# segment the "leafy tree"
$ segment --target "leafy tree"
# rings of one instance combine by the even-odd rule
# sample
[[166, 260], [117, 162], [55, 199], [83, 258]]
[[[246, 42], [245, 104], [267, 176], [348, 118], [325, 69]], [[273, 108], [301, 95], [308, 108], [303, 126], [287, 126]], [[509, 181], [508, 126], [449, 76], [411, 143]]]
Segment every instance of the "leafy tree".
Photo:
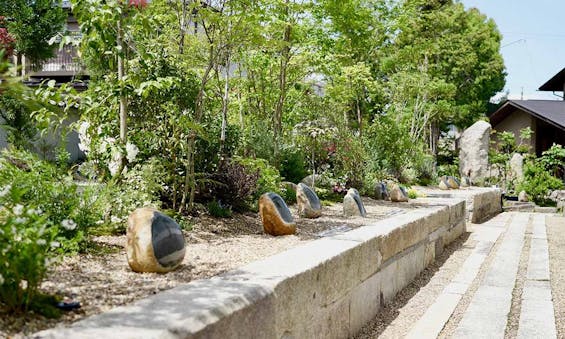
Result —
[[54, 55], [54, 48], [49, 44], [49, 40], [59, 32], [63, 30], [67, 14], [61, 6], [61, 0], [4, 0], [0, 5], [0, 15], [5, 17], [6, 25], [8, 30], [15, 40], [15, 49], [19, 57], [25, 55], [32, 65], [37, 66], [44, 60], [48, 59]]

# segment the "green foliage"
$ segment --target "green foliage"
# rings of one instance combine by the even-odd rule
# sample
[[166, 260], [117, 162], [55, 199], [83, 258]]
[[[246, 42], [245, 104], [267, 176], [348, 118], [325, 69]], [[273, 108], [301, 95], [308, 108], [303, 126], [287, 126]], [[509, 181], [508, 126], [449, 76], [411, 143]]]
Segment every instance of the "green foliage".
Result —
[[18, 198], [18, 203], [43, 211], [42, 215], [47, 218], [50, 224], [60, 226], [58, 233], [61, 246], [60, 250], [64, 252], [75, 252], [83, 249], [86, 244], [89, 227], [99, 220], [101, 216], [96, 209], [92, 207], [95, 197], [89, 191], [79, 195], [77, 187], [73, 182], [72, 177], [50, 163], [41, 160], [31, 153], [11, 149], [3, 152], [0, 161], [0, 185], [5, 186], [17, 187], [22, 193]]
[[252, 170], [234, 160], [228, 159], [221, 163], [216, 173], [210, 175], [211, 179], [206, 183], [205, 190], [213, 198], [225, 206], [231, 206], [234, 211], [243, 211], [248, 209], [253, 202], [252, 199], [256, 193], [258, 188], [258, 182], [260, 175], [259, 170]]
[[524, 167], [524, 177], [517, 187], [517, 191], [525, 191], [532, 199], [537, 204], [543, 206], [551, 203], [548, 197], [551, 190], [562, 189], [564, 185], [562, 181], [552, 175], [543, 165], [541, 161], [537, 160], [533, 160], [526, 163]]
[[539, 160], [546, 170], [550, 172], [554, 176], [558, 178], [565, 179], [565, 148], [561, 145], [557, 144], [553, 144], [551, 148], [543, 152]]
[[297, 183], [301, 181], [305, 177], [308, 175], [306, 157], [300, 149], [291, 147], [287, 147], [282, 149], [281, 153], [280, 172], [281, 177], [286, 181]]
[[21, 204], [26, 191], [19, 186], [3, 186], [0, 199], [3, 206], [0, 216], [1, 220], [0, 227], [0, 273], [0, 304], [4, 305], [9, 312], [25, 312], [30, 310], [48, 315], [54, 310], [47, 305], [43, 304], [39, 288], [49, 266], [57, 257], [56, 249], [59, 245], [57, 240], [58, 228], [49, 219], [47, 214], [30, 204]]
[[218, 201], [217, 200], [213, 200], [207, 204], [207, 208], [210, 215], [214, 217], [221, 218], [228, 218], [232, 216], [232, 211], [230, 206], [226, 206], [222, 204]]
[[15, 39], [15, 48], [20, 55], [25, 55], [27, 60], [34, 65], [39, 65], [40, 62], [53, 56], [54, 52], [54, 48], [49, 44], [49, 40], [58, 33], [62, 31], [67, 16], [65, 10], [62, 8], [60, 0], [3, 0], [0, 5], [0, 13], [8, 18], [7, 23], [8, 30]]
[[257, 188], [252, 197], [255, 202], [263, 193], [272, 192], [279, 193], [280, 189], [281, 177], [279, 171], [274, 167], [270, 165], [266, 160], [258, 158], [257, 159], [249, 158], [234, 157], [233, 160], [237, 163], [242, 165], [251, 173], [258, 173]]

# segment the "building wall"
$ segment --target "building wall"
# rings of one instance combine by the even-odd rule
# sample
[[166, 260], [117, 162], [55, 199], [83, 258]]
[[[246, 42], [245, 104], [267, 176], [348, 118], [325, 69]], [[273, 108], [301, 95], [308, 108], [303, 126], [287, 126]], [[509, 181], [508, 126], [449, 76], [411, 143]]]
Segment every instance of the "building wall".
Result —
[[[491, 127], [498, 132], [508, 131], [513, 133], [517, 142], [520, 143], [520, 130], [529, 127], [534, 131], [534, 136], [536, 133], [536, 129], [535, 118], [528, 114], [522, 111], [517, 109], [503, 120], [496, 125]], [[530, 143], [532, 148], [532, 152], [536, 152], [535, 145], [535, 138], [531, 138]], [[496, 140], [496, 134], [493, 139]]]

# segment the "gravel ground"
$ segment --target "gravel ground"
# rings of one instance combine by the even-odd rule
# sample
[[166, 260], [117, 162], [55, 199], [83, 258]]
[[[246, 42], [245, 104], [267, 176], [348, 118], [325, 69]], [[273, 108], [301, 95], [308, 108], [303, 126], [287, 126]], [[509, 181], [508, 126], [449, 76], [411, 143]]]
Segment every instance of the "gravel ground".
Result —
[[550, 274], [552, 293], [555, 315], [557, 334], [558, 338], [565, 338], [565, 270], [563, 264], [565, 261], [565, 218], [561, 217], [549, 217], [546, 219], [550, 262]]
[[396, 295], [394, 299], [382, 309], [374, 320], [368, 324], [353, 338], [357, 339], [380, 338], [400, 338], [405, 336], [413, 325], [435, 301], [444, 288], [458, 272], [461, 266], [473, 250], [476, 243], [469, 235], [473, 228], [472, 224], [467, 225], [468, 232], [464, 234], [445, 248], [444, 252], [410, 284]]
[[65, 313], [59, 320], [46, 319], [36, 314], [18, 315], [9, 314], [0, 308], [0, 337], [23, 337], [37, 331], [61, 324], [67, 324], [91, 315], [97, 314], [196, 279], [207, 278], [288, 249], [319, 237], [321, 233], [330, 234], [334, 231], [352, 229], [404, 211], [413, 207], [408, 204], [396, 204], [364, 198], [365, 206], [368, 214], [366, 218], [357, 217], [347, 218], [342, 216], [342, 204], [336, 204], [324, 208], [323, 216], [317, 219], [304, 219], [296, 217], [296, 206], [290, 206], [297, 222], [297, 234], [292, 236], [274, 237], [263, 234], [260, 219], [257, 214], [236, 215], [230, 219], [216, 219], [204, 216], [193, 220], [194, 225], [191, 231], [185, 233], [187, 244], [187, 251], [182, 265], [176, 270], [166, 274], [144, 273], [134, 273], [128, 267], [125, 254], [125, 235], [97, 237], [93, 239], [97, 250], [91, 253], [64, 258], [63, 262], [51, 271], [40, 288], [45, 292], [81, 302], [81, 309]]

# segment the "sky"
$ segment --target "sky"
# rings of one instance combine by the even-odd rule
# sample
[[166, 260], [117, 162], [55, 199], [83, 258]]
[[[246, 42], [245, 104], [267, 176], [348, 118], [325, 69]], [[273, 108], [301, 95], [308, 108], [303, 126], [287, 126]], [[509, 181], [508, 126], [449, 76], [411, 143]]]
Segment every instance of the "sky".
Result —
[[[477, 7], [481, 12], [494, 20], [503, 36], [501, 47], [507, 73], [505, 90], [509, 91], [509, 99], [538, 99], [563, 100], [549, 92], [542, 92], [537, 90], [540, 86], [565, 67], [565, 0], [460, 0], [466, 8]], [[564, 92], [555, 92], [561, 96]]]

